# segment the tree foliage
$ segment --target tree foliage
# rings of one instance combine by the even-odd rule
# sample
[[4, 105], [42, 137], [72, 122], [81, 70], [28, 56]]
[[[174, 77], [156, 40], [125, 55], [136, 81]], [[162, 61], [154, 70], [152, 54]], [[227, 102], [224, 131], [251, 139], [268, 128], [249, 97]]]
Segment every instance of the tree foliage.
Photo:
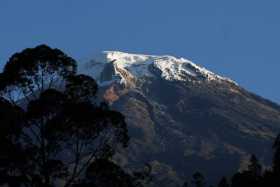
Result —
[[109, 162], [118, 147], [126, 147], [129, 140], [124, 116], [118, 112], [110, 110], [108, 106], [104, 107], [104, 102], [100, 105], [95, 100], [98, 86], [93, 78], [83, 75], [75, 75], [76, 67], [75, 61], [57, 49], [52, 49], [44, 45], [31, 49], [27, 49], [12, 56], [6, 65], [0, 77], [1, 92], [2, 96], [0, 100], [0, 185], [5, 184], [9, 186], [41, 186], [45, 187], [56, 186], [74, 186], [89, 178], [88, 174], [91, 168], [98, 168], [98, 172], [103, 173], [102, 177], [106, 178], [106, 171], [117, 171], [112, 176], [117, 173], [130, 179], [121, 168]]
[[223, 177], [219, 183], [218, 182], [218, 187], [230, 187], [229, 183], [228, 182], [226, 177]]
[[67, 77], [76, 74], [76, 61], [62, 52], [58, 49], [53, 49], [45, 45], [41, 45], [34, 48], [30, 48], [26, 49], [19, 53], [15, 53], [8, 61], [4, 67], [4, 71], [0, 74], [0, 90], [5, 98], [12, 102], [20, 101], [23, 98], [28, 100], [27, 102], [37, 97], [42, 92], [47, 89], [53, 88], [57, 88], [62, 87], [64, 82]]
[[273, 172], [280, 177], [280, 133], [276, 138], [273, 145], [274, 154], [273, 161]]
[[195, 187], [204, 187], [205, 185], [205, 179], [203, 175], [199, 172], [197, 172], [193, 174], [192, 179], [192, 183], [193, 183]]

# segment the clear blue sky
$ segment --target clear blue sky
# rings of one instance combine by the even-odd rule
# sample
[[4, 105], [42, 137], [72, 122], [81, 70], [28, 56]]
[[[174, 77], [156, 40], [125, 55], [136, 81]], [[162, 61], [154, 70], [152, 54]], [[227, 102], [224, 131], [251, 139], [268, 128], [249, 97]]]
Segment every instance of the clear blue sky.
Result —
[[249, 0], [127, 0], [0, 0], [0, 65], [2, 66], [14, 52], [43, 43], [62, 49], [67, 53], [77, 59], [87, 58], [92, 54], [102, 50], [118, 50], [137, 53], [160, 54], [167, 54], [185, 57], [213, 71], [229, 77], [235, 80], [244, 87], [260, 95], [280, 103], [280, 10], [280, 1]]

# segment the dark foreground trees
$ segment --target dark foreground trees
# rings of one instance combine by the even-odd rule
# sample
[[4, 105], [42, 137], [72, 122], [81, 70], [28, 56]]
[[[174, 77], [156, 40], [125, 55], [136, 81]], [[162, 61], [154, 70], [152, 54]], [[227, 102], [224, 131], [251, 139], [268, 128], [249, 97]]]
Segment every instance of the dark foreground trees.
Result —
[[[231, 178], [232, 179], [228, 181], [226, 177], [222, 177], [216, 186], [219, 187], [280, 187], [280, 133], [276, 138], [272, 147], [273, 155], [272, 166], [264, 170], [261, 164], [255, 155], [251, 155], [248, 165], [246, 170], [235, 173]], [[192, 186], [196, 187], [201, 186], [207, 186], [204, 177], [201, 173], [197, 172], [193, 175], [191, 182], [192, 185], [189, 185], [189, 181], [187, 181], [181, 186], [183, 187]]]
[[195, 187], [203, 187], [207, 184], [205, 184], [205, 179], [203, 175], [199, 172], [197, 172], [193, 174], [192, 178], [192, 182]]
[[250, 161], [248, 165], [248, 169], [244, 171], [234, 174], [231, 180], [231, 185], [227, 184], [225, 185], [221, 185], [221, 183], [225, 183], [223, 178], [221, 182], [220, 181], [220, 186], [242, 187], [276, 187], [280, 186], [280, 176], [279, 171], [280, 155], [279, 157], [280, 149], [280, 136], [278, 135], [273, 145], [274, 156], [273, 157], [272, 167], [263, 171], [261, 165], [255, 155], [251, 155]]
[[92, 78], [84, 75], [76, 75], [76, 62], [58, 49], [52, 49], [47, 46], [43, 45], [32, 49], [27, 49], [11, 57], [0, 76], [0, 90], [1, 94], [0, 103], [0, 185], [45, 187], [56, 186], [109, 186], [141, 186], [136, 175], [128, 174], [110, 160], [119, 147], [126, 147], [128, 142], [127, 129], [124, 117], [121, 113], [111, 110], [103, 102], [100, 106], [96, 100], [97, 84]]

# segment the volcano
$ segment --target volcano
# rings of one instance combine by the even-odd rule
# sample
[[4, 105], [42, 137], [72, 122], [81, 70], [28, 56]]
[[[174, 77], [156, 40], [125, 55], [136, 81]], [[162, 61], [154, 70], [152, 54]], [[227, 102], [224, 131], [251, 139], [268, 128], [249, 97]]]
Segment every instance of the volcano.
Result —
[[157, 176], [152, 182], [154, 186], [181, 186], [184, 180], [189, 180], [192, 174], [197, 171], [203, 173], [212, 185], [223, 176], [230, 176], [238, 170], [244, 169], [251, 154], [255, 154], [264, 165], [270, 165], [272, 152], [272, 142], [280, 130], [280, 106], [270, 101], [252, 93], [243, 88], [231, 79], [220, 76], [186, 59], [169, 56], [144, 55], [132, 54], [114, 51], [106, 51], [86, 62], [79, 64], [79, 72], [94, 77], [100, 86], [101, 95], [112, 107], [125, 115], [131, 139], [129, 147], [118, 154], [115, 159], [125, 168], [131, 168], [140, 167], [147, 163], [151, 164], [153, 168], [153, 175]]

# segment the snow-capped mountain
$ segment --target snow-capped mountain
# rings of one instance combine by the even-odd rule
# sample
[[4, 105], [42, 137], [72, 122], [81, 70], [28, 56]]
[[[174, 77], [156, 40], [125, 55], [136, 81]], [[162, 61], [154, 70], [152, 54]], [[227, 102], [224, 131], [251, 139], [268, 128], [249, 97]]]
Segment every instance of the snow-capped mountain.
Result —
[[[125, 84], [126, 82], [126, 77], [117, 69], [128, 71], [131, 76], [135, 78], [140, 78], [151, 77], [156, 76], [151, 69], [153, 68], [157, 69], [160, 73], [161, 77], [167, 80], [172, 80], [183, 81], [188, 80], [187, 77], [197, 80], [204, 81], [202, 80], [213, 81], [226, 81], [234, 83], [232, 80], [218, 75], [204, 68], [199, 66], [188, 60], [183, 58], [176, 58], [172, 56], [164, 56], [148, 55], [132, 54], [116, 51], [105, 51], [89, 62], [84, 66], [81, 67], [81, 71], [88, 74], [92, 76], [101, 84], [106, 81], [119, 80]], [[113, 68], [116, 76], [111, 78], [112, 79], [104, 80], [102, 77], [102, 72], [105, 66], [109, 66], [107, 65], [113, 64]]]
[[247, 91], [230, 79], [220, 76], [183, 58], [177, 58], [170, 56], [141, 55], [110, 51], [99, 54], [89, 61], [79, 65], [79, 72], [90, 75], [98, 81], [103, 98], [111, 103], [113, 107], [125, 114], [129, 129], [129, 133], [132, 138], [127, 152], [125, 151], [116, 158], [123, 166], [128, 168], [142, 166], [147, 162], [152, 164], [155, 176], [154, 186], [180, 186], [184, 180], [190, 179], [190, 175], [196, 171], [201, 171], [211, 182], [215, 182], [223, 175], [230, 175], [237, 170], [243, 168], [250, 154], [256, 154], [264, 164], [269, 164], [271, 157], [271, 147], [273, 139], [280, 130], [280, 106]]

